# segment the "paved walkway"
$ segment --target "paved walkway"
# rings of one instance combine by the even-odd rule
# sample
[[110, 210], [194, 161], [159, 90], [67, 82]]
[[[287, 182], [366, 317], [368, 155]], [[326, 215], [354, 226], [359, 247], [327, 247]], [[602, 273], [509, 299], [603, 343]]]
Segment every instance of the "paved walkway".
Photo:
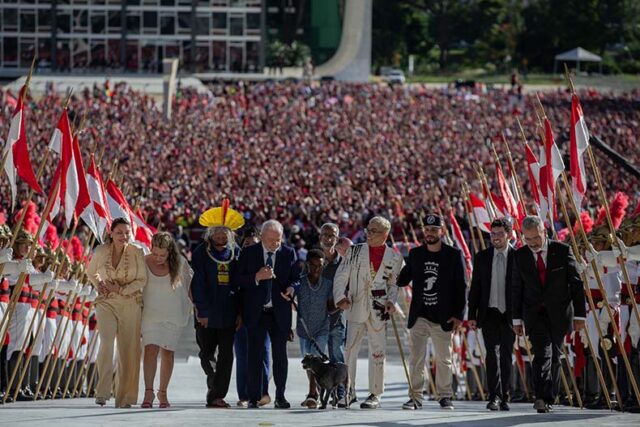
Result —
[[[93, 425], [170, 426], [270, 426], [274, 425], [291, 426], [403, 426], [444, 425], [483, 427], [496, 427], [540, 424], [584, 427], [588, 423], [600, 426], [640, 426], [640, 414], [625, 414], [560, 407], [551, 414], [536, 415], [530, 404], [513, 404], [510, 412], [488, 412], [483, 402], [455, 402], [456, 409], [452, 411], [440, 410], [437, 402], [425, 402], [423, 410], [413, 411], [402, 410], [401, 405], [406, 399], [406, 386], [402, 365], [389, 364], [385, 373], [386, 387], [381, 409], [374, 411], [360, 410], [357, 404], [348, 410], [306, 410], [299, 406], [307, 389], [306, 377], [300, 366], [300, 358], [290, 358], [287, 396], [293, 407], [289, 410], [276, 410], [271, 406], [253, 410], [233, 408], [226, 410], [204, 408], [205, 383], [198, 361], [192, 358], [187, 362], [177, 362], [169, 392], [169, 397], [173, 406], [169, 409], [113, 409], [113, 400], [104, 408], [97, 407], [91, 399], [64, 400], [17, 403], [0, 406], [0, 425], [16, 426], [27, 420], [29, 426], [58, 426], [65, 427]], [[367, 363], [365, 359], [359, 362], [358, 395], [362, 400], [366, 395], [366, 381]], [[227, 402], [236, 405], [235, 383], [233, 379]], [[273, 383], [270, 390], [273, 395]]]

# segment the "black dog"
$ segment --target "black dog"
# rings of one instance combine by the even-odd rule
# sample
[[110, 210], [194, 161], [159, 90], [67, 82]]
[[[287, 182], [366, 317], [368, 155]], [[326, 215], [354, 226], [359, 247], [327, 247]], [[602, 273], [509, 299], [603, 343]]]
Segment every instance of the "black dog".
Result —
[[[337, 402], [337, 389], [340, 384], [344, 385], [346, 391], [348, 386], [348, 367], [343, 363], [339, 363], [323, 362], [322, 358], [316, 355], [306, 354], [302, 361], [303, 369], [312, 372], [320, 389], [320, 395], [321, 405], [320, 409], [325, 409], [330, 396], [332, 396], [334, 402]], [[347, 402], [347, 393], [345, 393], [345, 407], [348, 407]]]

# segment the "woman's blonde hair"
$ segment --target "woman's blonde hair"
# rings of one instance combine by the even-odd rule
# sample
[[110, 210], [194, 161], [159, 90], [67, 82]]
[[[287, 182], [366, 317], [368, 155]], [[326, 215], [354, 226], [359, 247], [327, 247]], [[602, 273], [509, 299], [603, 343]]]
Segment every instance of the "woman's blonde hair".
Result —
[[173, 288], [176, 289], [176, 283], [178, 280], [180, 275], [181, 261], [181, 256], [177, 245], [172, 235], [167, 232], [158, 232], [153, 236], [151, 244], [152, 248], [167, 249], [168, 255], [168, 261], [171, 283]]

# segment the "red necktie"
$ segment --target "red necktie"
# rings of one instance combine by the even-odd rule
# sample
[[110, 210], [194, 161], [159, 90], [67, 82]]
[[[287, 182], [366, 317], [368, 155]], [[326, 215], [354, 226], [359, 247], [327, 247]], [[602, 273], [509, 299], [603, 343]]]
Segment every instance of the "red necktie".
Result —
[[542, 253], [541, 251], [537, 253], [537, 266], [539, 278], [542, 286], [545, 284], [546, 268], [544, 261], [542, 257]]

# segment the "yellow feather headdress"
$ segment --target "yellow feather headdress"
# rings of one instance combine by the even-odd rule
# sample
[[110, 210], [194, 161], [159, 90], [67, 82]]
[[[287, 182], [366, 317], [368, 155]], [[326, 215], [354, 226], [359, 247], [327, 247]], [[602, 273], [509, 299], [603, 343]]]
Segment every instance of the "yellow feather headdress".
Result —
[[222, 206], [209, 209], [202, 214], [199, 219], [199, 224], [205, 227], [217, 227], [219, 226], [226, 227], [234, 231], [242, 227], [245, 223], [244, 217], [237, 211], [229, 207], [229, 199], [224, 199]]

